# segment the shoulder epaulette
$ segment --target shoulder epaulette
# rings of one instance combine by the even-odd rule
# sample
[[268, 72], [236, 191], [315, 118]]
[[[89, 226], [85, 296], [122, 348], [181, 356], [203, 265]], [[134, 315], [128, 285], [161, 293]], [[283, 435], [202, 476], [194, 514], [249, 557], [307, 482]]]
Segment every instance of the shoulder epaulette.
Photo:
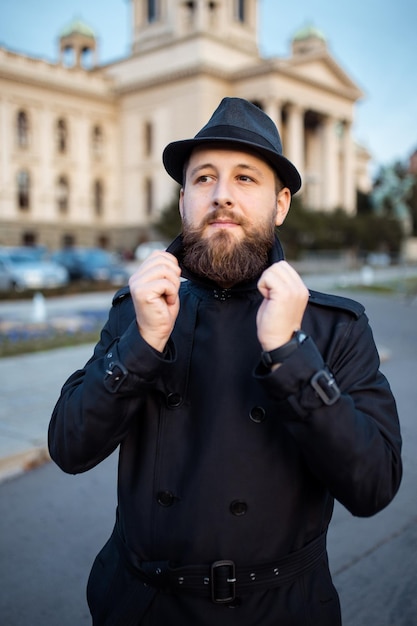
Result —
[[362, 315], [365, 309], [362, 304], [349, 298], [310, 290], [309, 302], [316, 305], [348, 311], [358, 318]]
[[124, 286], [124, 287], [118, 290], [114, 296], [112, 301], [112, 305], [114, 306], [118, 304], [122, 301], [127, 297], [130, 297], [130, 290], [129, 286]]

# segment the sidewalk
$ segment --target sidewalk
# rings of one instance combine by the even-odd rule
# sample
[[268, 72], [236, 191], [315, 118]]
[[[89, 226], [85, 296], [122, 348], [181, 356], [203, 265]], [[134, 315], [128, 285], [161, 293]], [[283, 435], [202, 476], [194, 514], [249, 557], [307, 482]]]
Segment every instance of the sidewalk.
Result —
[[85, 363], [91, 355], [93, 346], [90, 344], [0, 359], [0, 378], [2, 385], [0, 408], [0, 481], [19, 473], [26, 471], [49, 460], [47, 449], [47, 432], [50, 416], [59, 395], [61, 387], [70, 374]]

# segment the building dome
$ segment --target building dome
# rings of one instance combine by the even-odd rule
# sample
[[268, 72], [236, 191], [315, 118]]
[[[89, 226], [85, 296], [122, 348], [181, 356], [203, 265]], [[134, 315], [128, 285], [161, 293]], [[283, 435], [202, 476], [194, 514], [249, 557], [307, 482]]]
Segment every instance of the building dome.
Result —
[[327, 41], [322, 32], [313, 25], [309, 24], [299, 29], [292, 38], [292, 46], [293, 54], [296, 55], [308, 54], [314, 52], [324, 52], [327, 48]]
[[95, 32], [89, 26], [79, 19], [73, 19], [68, 25], [63, 28], [59, 34], [59, 38], [65, 38], [70, 37], [74, 35], [79, 35], [90, 38], [95, 39], [96, 37]]
[[301, 41], [314, 38], [315, 39], [319, 39], [326, 43], [326, 39], [324, 35], [320, 30], [313, 26], [314, 25], [309, 24], [309, 25], [303, 27], [296, 32], [293, 38], [293, 41]]
[[[61, 62], [69, 66], [74, 66], [87, 68], [95, 66], [97, 62], [97, 43], [94, 31], [80, 19], [75, 19], [62, 29], [59, 35], [59, 42]], [[69, 53], [70, 58], [68, 63], [67, 57]]]

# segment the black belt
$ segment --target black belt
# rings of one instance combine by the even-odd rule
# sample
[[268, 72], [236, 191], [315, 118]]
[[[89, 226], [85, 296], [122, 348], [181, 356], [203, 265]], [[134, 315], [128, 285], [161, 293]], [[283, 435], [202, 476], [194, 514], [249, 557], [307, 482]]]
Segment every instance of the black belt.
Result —
[[274, 562], [249, 566], [241, 566], [230, 560], [222, 560], [216, 561], [209, 565], [190, 565], [179, 567], [171, 567], [167, 561], [149, 562], [143, 562], [127, 547], [116, 528], [114, 535], [121, 553], [129, 567], [143, 583], [156, 589], [174, 593], [187, 593], [210, 598], [215, 604], [231, 603], [239, 595], [274, 588], [292, 583], [301, 575], [313, 569], [326, 556], [326, 534], [324, 533], [301, 549], [292, 553]]

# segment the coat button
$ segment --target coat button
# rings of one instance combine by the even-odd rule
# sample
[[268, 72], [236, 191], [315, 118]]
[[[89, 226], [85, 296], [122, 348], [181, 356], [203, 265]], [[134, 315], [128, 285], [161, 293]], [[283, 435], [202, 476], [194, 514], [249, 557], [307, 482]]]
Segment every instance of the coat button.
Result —
[[158, 492], [157, 496], [157, 500], [160, 505], [164, 507], [168, 507], [172, 505], [174, 503], [175, 497], [172, 493], [172, 492], [165, 490], [167, 491], [162, 491]]
[[256, 423], [260, 423], [264, 421], [266, 417], [266, 413], [264, 408], [259, 406], [254, 406], [251, 410], [249, 414], [251, 420], [255, 422]]
[[248, 507], [247, 503], [243, 501], [238, 500], [234, 500], [230, 505], [230, 510], [233, 515], [237, 516], [241, 516], [246, 514]]
[[171, 392], [173, 393], [169, 393], [166, 399], [167, 405], [170, 408], [176, 408], [180, 406], [182, 402], [182, 398], [180, 394], [179, 393]]

